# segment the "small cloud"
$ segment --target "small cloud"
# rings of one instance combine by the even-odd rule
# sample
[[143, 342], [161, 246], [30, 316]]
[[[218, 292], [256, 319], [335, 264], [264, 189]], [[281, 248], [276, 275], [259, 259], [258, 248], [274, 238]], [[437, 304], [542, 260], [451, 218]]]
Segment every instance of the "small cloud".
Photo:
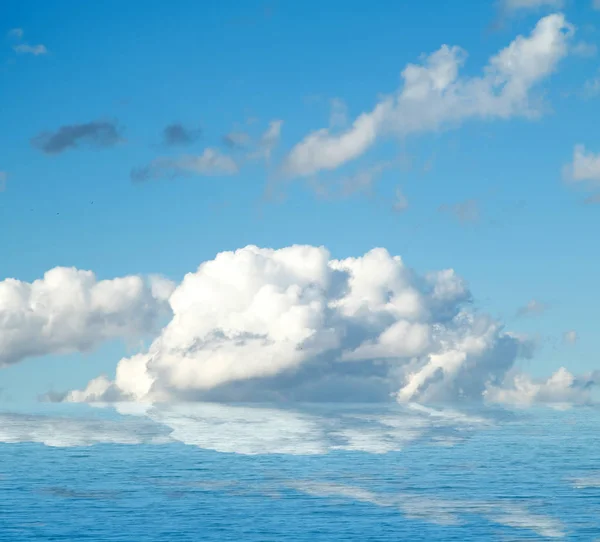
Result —
[[561, 9], [564, 5], [564, 0], [501, 0], [500, 4], [502, 11], [506, 14], [514, 14], [518, 12], [531, 11], [538, 11], [544, 9]]
[[0, 171], [0, 192], [4, 191], [6, 186], [6, 183], [8, 176], [7, 172], [3, 171]]
[[158, 158], [146, 166], [132, 170], [130, 175], [133, 182], [142, 182], [154, 179], [169, 178], [171, 179], [183, 176], [193, 175], [206, 176], [215, 176], [232, 175], [238, 172], [238, 167], [235, 161], [231, 157], [221, 154], [216, 149], [208, 148], [200, 155], [187, 155], [176, 158]]
[[20, 44], [13, 47], [14, 51], [19, 54], [31, 54], [35, 56], [44, 55], [48, 53], [47, 48], [42, 44], [34, 45], [24, 44]]
[[395, 199], [393, 205], [393, 210], [398, 213], [404, 212], [408, 207], [408, 200], [399, 187], [395, 191]]
[[224, 145], [231, 149], [240, 149], [247, 148], [251, 143], [251, 138], [249, 134], [245, 132], [233, 131], [223, 136], [223, 141]]
[[273, 151], [279, 142], [281, 134], [281, 129], [283, 124], [283, 120], [271, 120], [267, 129], [260, 138], [258, 144], [258, 149], [254, 152], [250, 153], [249, 158], [263, 158], [268, 162]]
[[198, 128], [192, 129], [186, 127], [179, 123], [174, 123], [165, 127], [163, 131], [163, 143], [168, 146], [187, 145], [196, 141], [200, 138], [202, 131]]
[[438, 208], [439, 212], [448, 212], [456, 218], [461, 224], [474, 223], [478, 222], [480, 218], [480, 211], [478, 202], [474, 199], [470, 199], [449, 206], [444, 204]]
[[22, 28], [13, 28], [7, 33], [7, 37], [13, 39], [20, 39], [24, 36], [24, 32]]
[[573, 161], [563, 168], [563, 176], [566, 181], [572, 183], [581, 183], [596, 184], [600, 183], [600, 154], [595, 154], [586, 150], [584, 145], [579, 144], [575, 146], [573, 154]]
[[118, 127], [115, 122], [105, 121], [93, 121], [87, 123], [63, 126], [54, 132], [44, 132], [32, 138], [31, 142], [32, 146], [40, 150], [46, 154], [59, 154], [71, 148], [75, 148], [83, 144], [96, 148], [104, 148], [114, 146], [121, 141]]
[[589, 99], [593, 98], [600, 95], [600, 75], [598, 75], [591, 79], [587, 80], [584, 84], [582, 93], [584, 98]]
[[597, 53], [597, 45], [581, 41], [577, 43], [572, 47], [571, 51], [574, 55], [586, 58], [594, 57]]
[[593, 0], [592, 3], [592, 9], [600, 11], [600, 0]]
[[318, 196], [329, 199], [346, 198], [358, 193], [370, 193], [375, 183], [385, 170], [389, 169], [393, 165], [389, 162], [381, 162], [352, 174], [337, 180], [336, 182], [326, 183], [313, 182], [312, 186]]
[[568, 331], [563, 334], [563, 341], [568, 344], [574, 344], [576, 343], [578, 339], [578, 335], [576, 331], [572, 330]]
[[547, 305], [537, 300], [533, 299], [524, 306], [519, 308], [516, 314], [519, 317], [521, 317], [530, 315], [541, 314], [548, 309]]

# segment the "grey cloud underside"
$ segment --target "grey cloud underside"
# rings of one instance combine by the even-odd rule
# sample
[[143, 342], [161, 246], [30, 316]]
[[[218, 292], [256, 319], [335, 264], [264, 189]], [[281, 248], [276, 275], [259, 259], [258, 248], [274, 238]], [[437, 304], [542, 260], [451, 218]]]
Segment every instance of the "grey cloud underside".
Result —
[[200, 139], [202, 132], [200, 128], [188, 128], [179, 123], [174, 123], [165, 127], [163, 131], [163, 143], [168, 146], [188, 145]]
[[44, 132], [32, 138], [31, 143], [34, 147], [46, 154], [59, 154], [67, 150], [75, 148], [84, 145], [93, 148], [106, 148], [116, 146], [121, 140], [120, 130], [115, 122], [105, 121], [94, 121], [89, 123], [62, 126], [54, 132]]

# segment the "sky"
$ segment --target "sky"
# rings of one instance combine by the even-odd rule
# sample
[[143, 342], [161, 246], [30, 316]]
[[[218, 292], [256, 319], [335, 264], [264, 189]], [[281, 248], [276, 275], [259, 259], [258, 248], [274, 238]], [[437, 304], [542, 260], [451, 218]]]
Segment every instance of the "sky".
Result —
[[436, 4], [350, 1], [223, 4], [216, 2], [147, 2], [143, 11], [110, 0], [95, 4], [6, 0], [1, 9], [0, 181], [0, 401], [11, 403], [46, 398], [69, 401], [210, 399], [455, 401], [462, 399], [520, 403], [585, 403], [598, 380], [600, 337], [596, 332], [600, 259], [593, 248], [600, 226], [599, 58], [600, 4], [591, 0], [511, 0]]

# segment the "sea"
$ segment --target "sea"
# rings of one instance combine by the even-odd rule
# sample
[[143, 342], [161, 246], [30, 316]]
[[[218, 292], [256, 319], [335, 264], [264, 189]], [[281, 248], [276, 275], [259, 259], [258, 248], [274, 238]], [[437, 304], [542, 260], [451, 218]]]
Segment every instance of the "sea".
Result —
[[600, 541], [600, 411], [594, 408], [505, 410], [479, 407], [453, 409], [429, 405], [229, 405], [207, 404], [150, 405], [113, 404], [83, 405], [41, 404], [10, 407], [4, 404], [0, 413], [0, 541], [20, 542], [35, 541], [177, 542], [220, 541], [259, 542], [279, 541], [318, 542], [341, 541], [520, 541], [531, 540]]

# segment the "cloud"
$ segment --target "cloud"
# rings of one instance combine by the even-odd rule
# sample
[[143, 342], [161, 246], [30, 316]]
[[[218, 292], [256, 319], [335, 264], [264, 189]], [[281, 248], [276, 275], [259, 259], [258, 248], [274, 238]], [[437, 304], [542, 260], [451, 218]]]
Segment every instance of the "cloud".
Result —
[[459, 76], [459, 70], [466, 60], [466, 54], [462, 49], [445, 45], [425, 58], [421, 64], [408, 64], [402, 72], [403, 85], [396, 94], [382, 99], [372, 110], [357, 117], [349, 128], [338, 134], [324, 128], [311, 133], [293, 148], [284, 160], [283, 171], [290, 176], [310, 176], [322, 170], [333, 170], [362, 155], [383, 136], [394, 135], [402, 137], [449, 128], [471, 119], [489, 120], [539, 116], [542, 110], [541, 101], [531, 93], [540, 83], [556, 70], [560, 60], [567, 56], [574, 29], [561, 14], [552, 14], [540, 20], [528, 37], [520, 36], [490, 59], [479, 77]]
[[67, 150], [78, 147], [84, 144], [94, 148], [105, 148], [114, 146], [121, 141], [120, 132], [118, 127], [115, 122], [109, 121], [93, 121], [87, 123], [61, 126], [56, 132], [44, 132], [31, 139], [31, 144], [36, 148], [47, 154], [59, 154]]
[[594, 186], [600, 184], [600, 154], [595, 154], [586, 150], [584, 145], [579, 144], [574, 147], [573, 162], [563, 167], [563, 176], [567, 182], [574, 183], [583, 183]]
[[398, 187], [396, 190], [394, 200], [392, 207], [395, 212], [400, 213], [405, 211], [408, 207], [408, 200], [400, 188]]
[[346, 126], [348, 122], [348, 112], [347, 107], [344, 101], [338, 98], [331, 99], [330, 127], [331, 128], [342, 128]]
[[479, 221], [480, 217], [480, 211], [478, 202], [474, 198], [448, 206], [445, 204], [439, 207], [439, 212], [448, 212], [462, 224], [475, 223]]
[[156, 158], [149, 165], [131, 170], [131, 179], [135, 182], [141, 182], [156, 179], [168, 178], [172, 179], [177, 177], [194, 175], [199, 176], [225, 176], [237, 174], [239, 169], [237, 164], [234, 159], [226, 155], [221, 154], [218, 150], [211, 148], [206, 148], [201, 155], [185, 155], [174, 158], [166, 157]]
[[575, 344], [578, 340], [578, 335], [576, 331], [572, 330], [565, 332], [563, 336], [563, 341], [568, 344]]
[[360, 257], [335, 261], [323, 247], [293, 246], [275, 250], [249, 246], [234, 252], [221, 253], [186, 276], [168, 299], [174, 316], [148, 350], [119, 361], [114, 382], [102, 377], [91, 382], [86, 389], [66, 394], [66, 401], [131, 400], [145, 402], [185, 400], [204, 401], [393, 401], [445, 401], [480, 400], [487, 385], [500, 382], [524, 349], [520, 338], [504, 332], [501, 324], [487, 316], [467, 309], [471, 297], [465, 282], [450, 269], [419, 276], [405, 265], [400, 257], [392, 257], [383, 249], [375, 249]]
[[228, 147], [232, 149], [240, 149], [247, 148], [251, 144], [252, 138], [247, 132], [234, 131], [227, 134], [223, 137], [223, 143]]
[[518, 308], [516, 315], [520, 317], [531, 315], [538, 315], [543, 313], [549, 308], [546, 304], [532, 298], [525, 306]]
[[600, 384], [600, 370], [581, 376], [575, 376], [563, 367], [562, 367], [546, 380], [537, 380], [523, 373], [516, 373], [508, 376], [500, 386], [491, 386], [484, 392], [486, 400], [491, 403], [499, 403], [521, 407], [527, 407], [535, 404], [548, 405], [560, 408], [576, 405], [587, 405], [593, 403], [592, 391]]
[[188, 128], [179, 123], [174, 123], [165, 127], [163, 131], [163, 143], [168, 146], [187, 145], [196, 141], [200, 138], [202, 131], [197, 128], [194, 129]]
[[24, 36], [24, 32], [22, 28], [14, 28], [10, 30], [9, 30], [7, 34], [7, 37], [14, 39], [20, 39]]
[[588, 42], [580, 41], [572, 46], [571, 51], [572, 54], [585, 58], [589, 58], [594, 57], [597, 53], [597, 46]]
[[136, 337], [153, 332], [159, 315], [168, 314], [166, 301], [154, 287], [136, 275], [98, 281], [94, 273], [73, 268], [57, 267], [45, 273], [44, 277], [29, 283], [10, 278], [0, 281], [0, 367], [7, 366], [21, 361], [26, 358], [51, 354], [88, 351], [104, 341], [114, 338]]
[[380, 162], [368, 167], [360, 170], [353, 174], [345, 176], [332, 182], [320, 182], [316, 179], [310, 183], [318, 196], [329, 199], [342, 198], [346, 198], [358, 193], [365, 193], [370, 194], [374, 185], [384, 172], [392, 167], [392, 162]]
[[564, 5], [564, 0], [501, 0], [500, 4], [502, 9], [506, 13], [513, 13], [521, 11], [548, 9], [561, 9]]
[[19, 54], [31, 54], [35, 56], [44, 55], [48, 53], [47, 48], [42, 44], [35, 45], [23, 44], [18, 44], [13, 47], [14, 51]]
[[584, 201], [585, 204], [589, 205], [600, 204], [600, 193], [598, 194], [594, 194], [590, 196], [587, 197]]
[[600, 11], [600, 0], [592, 0], [592, 8], [596, 10]]
[[584, 84], [582, 93], [584, 98], [590, 99], [600, 95], [600, 74], [591, 79], [587, 80]]
[[263, 158], [268, 162], [270, 159], [273, 151], [279, 142], [281, 135], [281, 131], [283, 124], [283, 120], [271, 120], [267, 129], [261, 136], [258, 142], [257, 149], [248, 156], [251, 158]]
[[8, 173], [4, 171], [0, 171], [0, 192], [1, 192], [5, 190], [6, 182], [8, 178]]

